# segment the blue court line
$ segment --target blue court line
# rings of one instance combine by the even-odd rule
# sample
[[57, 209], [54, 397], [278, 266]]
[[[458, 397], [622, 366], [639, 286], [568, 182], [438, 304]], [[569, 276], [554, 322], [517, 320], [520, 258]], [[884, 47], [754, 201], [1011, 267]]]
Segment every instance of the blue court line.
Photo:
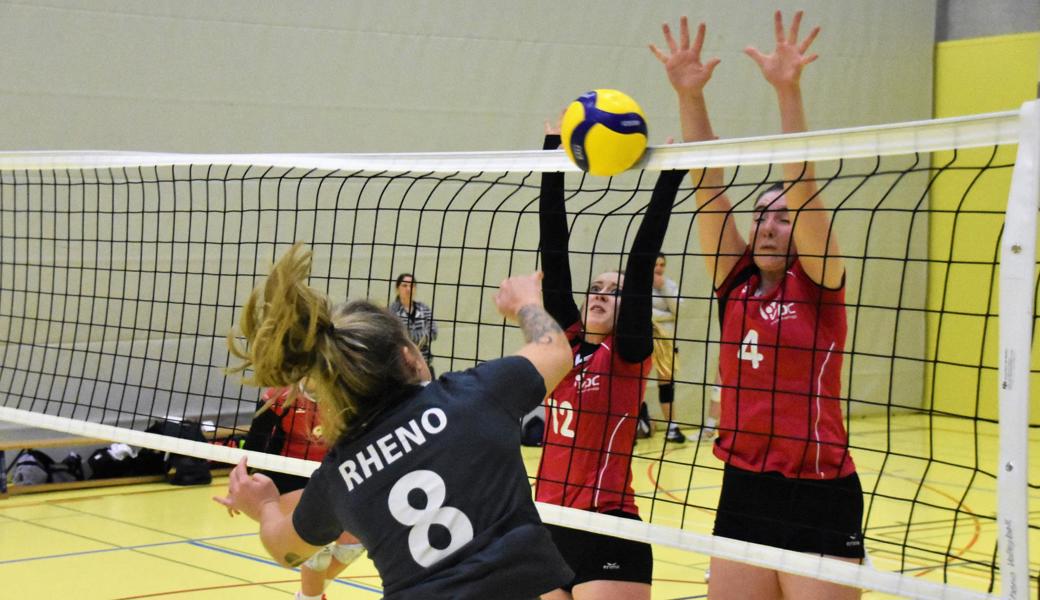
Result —
[[[231, 555], [239, 558], [243, 558], [271, 566], [280, 567], [282, 566], [271, 560], [265, 559], [252, 555], [214, 546], [209, 545], [196, 540], [189, 540], [187, 543], [194, 546]], [[337, 579], [338, 583], [366, 591], [382, 594], [383, 590], [362, 584], [348, 581], [341, 581]], [[295, 572], [299, 569], [291, 569]]]
[[[276, 562], [247, 554], [233, 551], [204, 543], [206, 541], [255, 536], [255, 532], [245, 534], [233, 534], [188, 540], [182, 540], [130, 546], [124, 546], [102, 549], [14, 559], [0, 561], [0, 565], [12, 564], [51, 559], [56, 559], [121, 551], [151, 548], [182, 544], [187, 544], [208, 550], [222, 552], [240, 558], [245, 558], [267, 565], [281, 567]], [[362, 584], [337, 579], [335, 582], [366, 591], [382, 594], [383, 590]]]
[[55, 559], [121, 551], [164, 546], [184, 543], [184, 541], [173, 541], [171, 542], [166, 542], [133, 546], [123, 546], [111, 548], [84, 551], [50, 555], [38, 556], [0, 561], [0, 565]]
[[0, 565], [35, 561], [40, 560], [54, 559], [79, 556], [128, 550], [133, 550], [194, 542], [250, 536], [257, 535], [252, 533], [246, 534], [233, 534], [203, 538], [196, 540], [181, 540], [131, 546], [121, 546], [117, 547], [68, 553], [12, 559], [0, 561]]

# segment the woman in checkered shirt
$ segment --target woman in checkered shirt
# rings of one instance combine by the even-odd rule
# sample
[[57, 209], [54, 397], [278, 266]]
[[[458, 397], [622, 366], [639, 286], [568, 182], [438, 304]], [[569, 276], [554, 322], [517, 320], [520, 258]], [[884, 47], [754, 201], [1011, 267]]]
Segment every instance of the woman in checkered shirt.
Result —
[[432, 377], [436, 377], [432, 363], [431, 342], [437, 338], [438, 330], [437, 325], [433, 318], [432, 308], [428, 305], [413, 299], [415, 284], [414, 276], [410, 273], [402, 273], [397, 276], [395, 285], [397, 293], [396, 299], [389, 307], [389, 311], [401, 320], [412, 341], [420, 350], [430, 370]]

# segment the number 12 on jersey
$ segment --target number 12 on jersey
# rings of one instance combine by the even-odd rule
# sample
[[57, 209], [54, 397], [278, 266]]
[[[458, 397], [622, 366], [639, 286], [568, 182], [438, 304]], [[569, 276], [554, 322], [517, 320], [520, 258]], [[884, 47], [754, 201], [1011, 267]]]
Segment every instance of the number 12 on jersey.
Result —
[[738, 354], [740, 360], [749, 360], [753, 369], [758, 369], [760, 364], [764, 359], [764, 355], [760, 353], [758, 349], [759, 335], [755, 329], [749, 329], [741, 344]]
[[575, 438], [575, 432], [573, 428], [574, 410], [572, 404], [568, 401], [563, 401], [559, 403], [552, 396], [548, 400], [548, 405], [551, 417], [551, 421], [553, 432], [568, 438]]

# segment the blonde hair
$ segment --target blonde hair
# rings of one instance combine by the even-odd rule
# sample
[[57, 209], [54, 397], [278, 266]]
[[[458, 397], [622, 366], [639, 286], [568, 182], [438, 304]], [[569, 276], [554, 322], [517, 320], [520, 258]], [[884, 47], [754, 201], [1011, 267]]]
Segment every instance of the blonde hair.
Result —
[[354, 301], [333, 307], [325, 294], [306, 285], [311, 269], [312, 253], [297, 242], [275, 265], [265, 283], [253, 290], [244, 306], [238, 329], [246, 344], [241, 346], [234, 330], [227, 335], [229, 352], [243, 361], [226, 369], [227, 374], [242, 374], [242, 384], [264, 387], [289, 387], [306, 378], [319, 407], [324, 441], [331, 445], [354, 424], [377, 412], [404, 385], [417, 379], [405, 360], [403, 349], [412, 346], [399, 320], [385, 310], [365, 301]]

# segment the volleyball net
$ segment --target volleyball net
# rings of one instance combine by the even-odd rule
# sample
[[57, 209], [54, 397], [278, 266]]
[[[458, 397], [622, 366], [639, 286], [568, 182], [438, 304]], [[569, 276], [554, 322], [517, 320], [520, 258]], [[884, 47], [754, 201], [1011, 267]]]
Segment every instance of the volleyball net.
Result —
[[[315, 251], [311, 283], [335, 300], [367, 298], [386, 305], [393, 300], [396, 274], [414, 273], [417, 299], [431, 304], [441, 333], [432, 346], [436, 371], [459, 370], [510, 353], [522, 344], [521, 333], [498, 316], [489, 297], [502, 279], [538, 269], [538, 197], [541, 172], [564, 171], [576, 297], [595, 273], [620, 269], [660, 169], [722, 167], [739, 230], [747, 231], [758, 193], [783, 180], [782, 163], [811, 161], [846, 262], [847, 339], [841, 400], [853, 456], [864, 486], [864, 534], [871, 563], [863, 566], [710, 536], [722, 465], [705, 445], [640, 442], [633, 451], [633, 467], [655, 483], [635, 490], [645, 523], [540, 504], [545, 521], [718, 556], [902, 596], [957, 598], [1014, 597], [1029, 589], [1029, 501], [1040, 480], [1029, 472], [1030, 384], [1040, 362], [1030, 344], [1036, 321], [1036, 225], [1040, 129], [1036, 102], [1016, 112], [888, 126], [653, 148], [639, 169], [610, 179], [583, 176], [558, 152], [370, 155], [190, 155], [42, 152], [0, 153], [0, 420], [232, 463], [246, 453], [255, 467], [309, 476], [315, 463], [145, 433], [154, 420], [199, 421], [213, 437], [246, 433], [260, 393], [222, 375], [229, 361], [225, 340], [249, 291], [264, 279], [274, 259], [299, 240]], [[675, 421], [690, 429], [703, 426], [705, 400], [718, 372], [717, 308], [697, 239], [694, 185], [688, 177], [678, 193], [663, 250], [681, 295], [674, 341], [682, 359], [675, 375]]]

